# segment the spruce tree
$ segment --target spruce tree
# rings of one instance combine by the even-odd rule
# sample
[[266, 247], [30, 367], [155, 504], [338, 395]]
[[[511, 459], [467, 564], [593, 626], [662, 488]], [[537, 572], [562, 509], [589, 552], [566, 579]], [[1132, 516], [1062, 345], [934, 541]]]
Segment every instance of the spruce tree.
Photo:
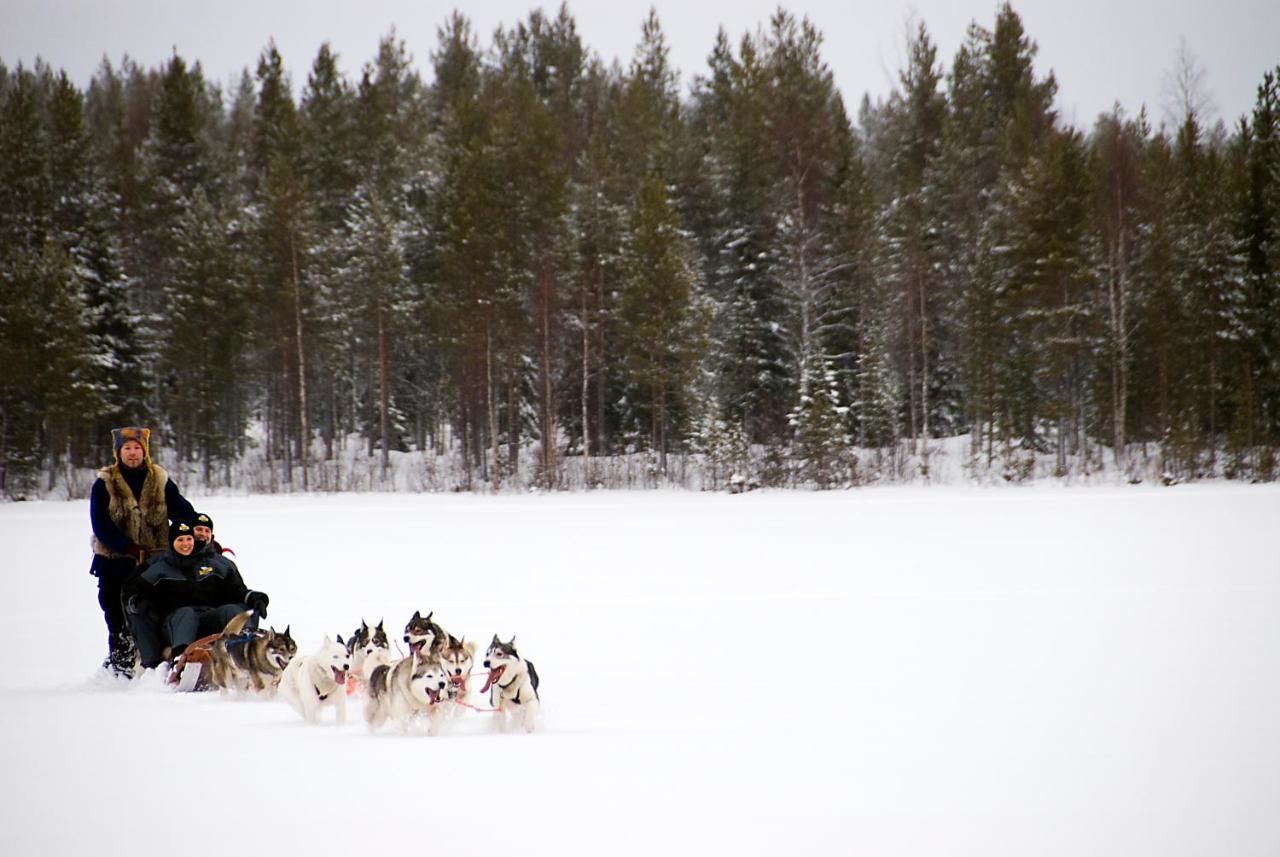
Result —
[[945, 320], [943, 280], [945, 257], [940, 239], [944, 232], [945, 214], [939, 192], [940, 153], [947, 106], [939, 87], [943, 75], [936, 61], [936, 49], [922, 23], [908, 44], [908, 64], [900, 74], [901, 91], [892, 98], [888, 107], [892, 154], [889, 166], [889, 201], [883, 212], [881, 229], [886, 243], [883, 273], [903, 297], [895, 303], [903, 310], [900, 363], [905, 373], [902, 386], [908, 397], [907, 424], [913, 452], [919, 438], [923, 471], [928, 472], [929, 439], [938, 429], [946, 428], [936, 379], [942, 361], [951, 357], [938, 352]]
[[310, 407], [308, 400], [308, 331], [304, 319], [312, 302], [308, 265], [311, 247], [306, 191], [298, 167], [301, 151], [301, 131], [283, 62], [273, 42], [261, 54], [257, 68], [258, 96], [255, 106], [249, 155], [255, 250], [255, 296], [264, 328], [260, 329], [264, 376], [277, 378], [267, 389], [274, 394], [277, 423], [268, 428], [268, 434], [275, 442], [273, 451], [284, 454], [284, 482], [292, 484], [294, 459], [300, 464], [303, 491], [309, 489]]
[[949, 110], [942, 157], [946, 167], [937, 171], [938, 190], [947, 200], [942, 243], [954, 284], [952, 289], [960, 323], [955, 340], [964, 405], [973, 434], [973, 454], [985, 449], [988, 465], [995, 459], [997, 440], [1007, 455], [1017, 446], [1040, 448], [1044, 442], [1036, 433], [1035, 389], [1025, 369], [1025, 350], [1032, 345], [1013, 339], [1017, 319], [1024, 310], [1015, 299], [1016, 262], [1009, 248], [1018, 226], [1017, 195], [1023, 191], [1022, 177], [1028, 160], [1042, 145], [1055, 120], [1051, 107], [1056, 85], [1052, 75], [1037, 79], [1033, 65], [1037, 47], [1026, 35], [1019, 16], [1006, 3], [998, 9], [993, 31], [972, 24], [953, 62], [948, 87]]
[[500, 421], [505, 412], [509, 441], [518, 444], [520, 418], [512, 370], [518, 365], [519, 345], [513, 326], [518, 318], [516, 292], [501, 273], [505, 260], [504, 234], [497, 226], [504, 221], [503, 174], [498, 167], [498, 148], [490, 118], [498, 106], [492, 76], [484, 77], [479, 52], [467, 20], [456, 14], [439, 34], [440, 44], [433, 56], [436, 72], [429, 121], [441, 145], [428, 197], [426, 238], [435, 282], [424, 307], [456, 398], [452, 416], [461, 441], [466, 487], [472, 487], [474, 476], [497, 482], [501, 475], [499, 455]]
[[309, 334], [315, 395], [310, 397], [319, 419], [318, 430], [324, 442], [326, 461], [334, 458], [336, 440], [356, 430], [356, 414], [349, 403], [356, 388], [348, 288], [341, 275], [347, 232], [347, 208], [357, 183], [357, 154], [355, 150], [355, 99], [349, 83], [339, 74], [336, 56], [327, 43], [319, 49], [304, 89], [298, 114], [299, 140], [297, 171], [304, 185], [313, 240], [307, 262], [313, 300]]
[[1043, 151], [1033, 156], [1023, 171], [1016, 200], [1016, 231], [1011, 235], [1013, 275], [1004, 300], [1010, 308], [1019, 369], [1026, 374], [1024, 390], [1034, 390], [1034, 398], [1021, 397], [1009, 403], [1016, 423], [1031, 424], [1037, 433], [1053, 437], [1058, 475], [1066, 475], [1068, 455], [1087, 456], [1093, 357], [1101, 332], [1097, 325], [1091, 237], [1088, 154], [1082, 137], [1074, 131], [1052, 134]]
[[576, 239], [574, 270], [577, 280], [573, 339], [577, 350], [573, 363], [578, 367], [577, 408], [584, 456], [610, 450], [613, 423], [605, 405], [611, 384], [608, 359], [612, 342], [608, 335], [608, 322], [616, 283], [620, 281], [621, 236], [627, 208], [618, 188], [617, 175], [616, 106], [620, 89], [618, 78], [597, 62], [592, 63], [584, 74], [582, 108], [583, 139], [574, 182], [569, 186], [571, 230]]
[[[20, 65], [9, 77], [0, 112], [0, 307], [0, 345], [5, 367], [40, 367], [45, 311], [42, 294], [59, 275], [47, 269], [61, 266], [51, 239], [51, 194], [46, 156], [47, 140], [36, 77]], [[39, 406], [46, 392], [39, 380], [19, 372], [7, 371], [0, 380], [0, 489], [12, 497], [34, 488], [43, 455]]]
[[64, 73], [58, 76], [47, 107], [49, 143], [49, 173], [52, 204], [52, 237], [70, 258], [76, 303], [84, 307], [83, 315], [75, 313], [76, 323], [85, 325], [91, 356], [77, 381], [82, 391], [74, 424], [68, 426], [65, 448], [51, 451], [55, 455], [67, 452], [67, 466], [89, 460], [106, 435], [110, 424], [122, 422], [137, 404], [139, 381], [136, 348], [123, 288], [118, 251], [110, 231], [108, 217], [114, 198], [106, 191], [94, 165], [92, 147], [85, 121], [82, 97]]
[[848, 483], [853, 459], [845, 429], [847, 408], [841, 404], [839, 388], [834, 370], [816, 361], [814, 365], [805, 368], [798, 405], [789, 413], [789, 422], [794, 432], [792, 453], [800, 482], [823, 490]]
[[172, 253], [167, 257], [166, 284], [163, 319], [165, 338], [159, 361], [162, 373], [161, 406], [173, 430], [173, 441], [182, 461], [196, 462], [205, 485], [211, 487], [217, 466], [228, 483], [230, 466], [243, 450], [243, 433], [249, 417], [250, 355], [243, 333], [253, 326], [228, 216], [217, 209], [201, 187], [196, 189], [172, 230]]
[[[1244, 308], [1241, 323], [1248, 347], [1246, 361], [1236, 386], [1240, 410], [1236, 447], [1253, 450], [1280, 445], [1280, 65], [1263, 75], [1250, 121], [1242, 123], [1241, 137], [1244, 148], [1245, 187], [1239, 197], [1240, 248], [1244, 269]], [[1261, 478], [1275, 478], [1275, 452], [1256, 454], [1253, 467]]]
[[786, 310], [779, 280], [779, 256], [775, 238], [777, 220], [771, 206], [771, 188], [775, 185], [776, 167], [768, 138], [769, 74], [761, 47], [752, 36], [744, 37], [736, 58], [722, 29], [710, 59], [711, 73], [696, 89], [692, 124], [704, 147], [702, 158], [711, 197], [703, 244], [708, 295], [716, 302], [712, 357], [717, 386], [717, 399], [723, 403], [725, 420], [740, 426], [754, 442], [769, 440], [781, 436], [791, 374], [782, 322]]
[[[497, 223], [502, 232], [501, 279], [516, 286], [524, 323], [512, 324], [513, 343], [524, 342], [521, 362], [533, 368], [529, 380], [540, 448], [536, 481], [546, 488], [557, 483], [556, 445], [560, 379], [564, 371], [564, 283], [570, 258], [566, 213], [570, 160], [564, 156], [564, 133], [570, 124], [568, 115], [557, 116], [555, 111], [572, 111], [571, 94], [564, 91], [574, 83], [572, 67], [549, 72], [555, 60], [544, 53], [572, 53], [571, 46], [552, 36], [540, 15], [534, 13], [528, 28], [520, 27], [497, 39], [500, 61], [489, 82], [498, 106], [491, 120], [499, 172], [508, 178], [498, 201], [505, 213]], [[511, 447], [507, 466], [514, 468], [515, 446]], [[555, 42], [561, 42], [561, 50], [552, 49]]]
[[637, 427], [647, 434], [651, 447], [658, 452], [660, 469], [666, 474], [668, 452], [681, 428], [680, 421], [688, 412], [687, 393], [702, 354], [705, 312], [698, 295], [690, 243], [682, 232], [662, 179], [654, 175], [645, 182], [638, 197], [624, 254], [618, 325], [628, 395]]

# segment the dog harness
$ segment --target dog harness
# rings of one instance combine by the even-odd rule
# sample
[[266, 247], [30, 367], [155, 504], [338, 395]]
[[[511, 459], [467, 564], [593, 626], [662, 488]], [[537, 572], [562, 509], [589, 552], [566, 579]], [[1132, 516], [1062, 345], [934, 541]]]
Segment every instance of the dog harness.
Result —
[[[501, 690], [505, 690], [514, 684], [519, 679], [519, 673], [518, 675], [505, 685], [498, 683], [497, 685]], [[513, 704], [522, 704], [520, 697], [521, 689], [520, 689], [512, 700]]]

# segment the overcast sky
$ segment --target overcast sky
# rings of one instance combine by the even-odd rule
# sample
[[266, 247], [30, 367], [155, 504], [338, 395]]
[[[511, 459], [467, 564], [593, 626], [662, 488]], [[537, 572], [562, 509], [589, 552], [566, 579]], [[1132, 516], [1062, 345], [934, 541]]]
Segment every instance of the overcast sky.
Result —
[[[208, 79], [227, 83], [252, 66], [269, 38], [274, 37], [299, 91], [321, 42], [330, 41], [348, 77], [374, 57], [378, 40], [393, 26], [428, 79], [437, 30], [454, 7], [469, 16], [485, 48], [495, 27], [524, 19], [537, 4], [528, 0], [447, 3], [419, 0], [0, 0], [0, 59], [11, 68], [40, 56], [84, 87], [105, 55], [116, 64], [126, 54], [147, 68], [163, 63], [175, 49], [188, 61], [200, 60]], [[1251, 109], [1264, 71], [1280, 63], [1280, 1], [1264, 0], [1023, 0], [1012, 3], [1039, 49], [1037, 68], [1042, 75], [1052, 68], [1059, 83], [1058, 107], [1062, 118], [1082, 128], [1117, 101], [1132, 115], [1145, 103], [1157, 122], [1169, 103], [1166, 85], [1183, 38], [1202, 70], [1213, 117], [1232, 122]], [[825, 36], [824, 55], [852, 112], [864, 93], [882, 99], [895, 87], [909, 19], [923, 19], [947, 68], [970, 20], [991, 27], [997, 4], [991, 0], [841, 0], [796, 0], [781, 5], [798, 16], [808, 16]], [[686, 91], [694, 75], [702, 74], [718, 28], [723, 24], [734, 41], [766, 20], [779, 4], [771, 0], [580, 0], [569, 5], [585, 45], [606, 60], [629, 61], [639, 38], [641, 22], [651, 5], [656, 8]]]

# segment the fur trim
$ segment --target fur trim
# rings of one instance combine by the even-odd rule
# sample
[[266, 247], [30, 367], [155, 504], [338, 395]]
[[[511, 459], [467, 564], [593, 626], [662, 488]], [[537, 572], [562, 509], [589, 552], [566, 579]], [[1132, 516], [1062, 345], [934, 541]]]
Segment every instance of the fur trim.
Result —
[[[165, 490], [169, 477], [164, 468], [150, 462], [141, 497], [136, 499], [120, 472], [119, 464], [99, 470], [98, 476], [105, 484], [110, 500], [108, 512], [115, 525], [135, 543], [151, 551], [161, 551], [167, 548], [168, 512], [165, 500]], [[95, 537], [93, 543], [95, 554], [110, 557], [121, 556], [112, 552]]]

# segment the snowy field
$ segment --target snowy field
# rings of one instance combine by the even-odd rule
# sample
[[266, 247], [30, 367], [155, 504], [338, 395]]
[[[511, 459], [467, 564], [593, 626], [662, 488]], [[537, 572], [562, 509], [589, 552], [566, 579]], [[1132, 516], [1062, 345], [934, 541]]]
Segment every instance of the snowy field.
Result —
[[542, 677], [543, 727], [536, 735], [490, 733], [485, 714], [469, 713], [439, 737], [369, 734], [356, 707], [346, 727], [305, 725], [283, 702], [172, 694], [158, 685], [94, 677], [106, 645], [89, 566], [87, 503], [0, 504], [0, 538], [9, 569], [0, 579], [0, 719], [2, 853], [9, 855], [393, 855], [834, 854], [867, 855], [1280, 855], [1280, 488], [1211, 484], [1172, 488], [885, 489], [824, 493], [607, 493], [530, 497], [407, 495], [210, 498], [195, 504], [214, 516], [221, 541], [235, 550], [247, 584], [271, 594], [269, 625], [290, 624], [303, 652], [367, 619], [400, 629], [415, 609], [432, 610], [447, 629], [480, 640], [513, 634]]

